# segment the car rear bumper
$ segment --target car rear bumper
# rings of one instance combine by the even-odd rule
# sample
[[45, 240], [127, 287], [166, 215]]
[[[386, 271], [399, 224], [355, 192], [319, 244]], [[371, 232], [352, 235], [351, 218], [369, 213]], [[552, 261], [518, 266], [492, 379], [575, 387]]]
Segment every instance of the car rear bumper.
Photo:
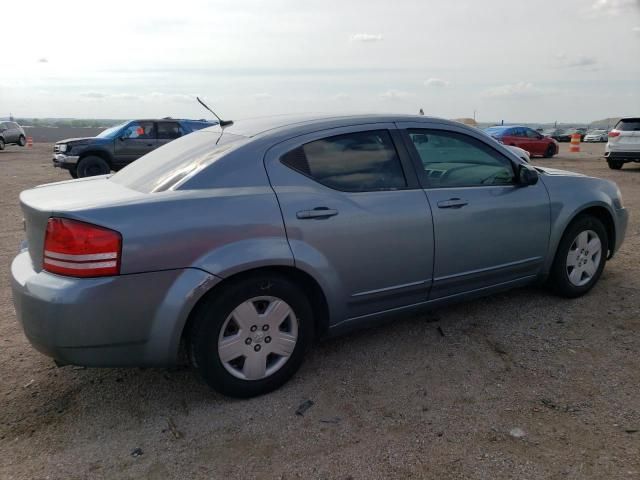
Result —
[[72, 156], [58, 153], [54, 155], [53, 160], [54, 167], [63, 168], [75, 167], [77, 164], [80, 156]]
[[218, 278], [198, 269], [182, 269], [98, 278], [75, 278], [56, 275], [44, 271], [36, 272], [27, 251], [22, 251], [11, 264], [11, 281], [16, 314], [28, 339], [36, 349], [61, 363], [101, 367], [132, 366], [169, 366], [177, 362], [182, 330], [191, 311], [203, 293], [218, 282]]
[[640, 151], [634, 151], [636, 152], [628, 151], [609, 151], [609, 150], [605, 152], [605, 158], [608, 159], [624, 160], [631, 161], [640, 161]]

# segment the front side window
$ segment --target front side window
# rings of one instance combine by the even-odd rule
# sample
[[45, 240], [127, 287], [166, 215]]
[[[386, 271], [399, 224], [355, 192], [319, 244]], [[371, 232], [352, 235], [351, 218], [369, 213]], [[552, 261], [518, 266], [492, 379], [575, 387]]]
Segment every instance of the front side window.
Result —
[[158, 139], [175, 139], [180, 137], [183, 133], [180, 125], [176, 122], [158, 122]]
[[435, 130], [411, 129], [408, 134], [421, 162], [424, 173], [423, 179], [433, 188], [508, 185], [514, 183], [514, 171], [511, 161], [486, 144], [470, 136], [454, 132]]
[[122, 134], [122, 138], [127, 139], [155, 139], [156, 137], [155, 133], [154, 122], [147, 122], [143, 121], [141, 122], [132, 122], [124, 129]]
[[532, 129], [526, 129], [526, 136], [529, 138], [534, 139], [538, 139], [540, 135], [535, 131]]
[[353, 192], [392, 190], [406, 188], [407, 184], [399, 158], [388, 131], [384, 130], [358, 132], [330, 137], [308, 143], [289, 152], [281, 158], [282, 163], [326, 186], [340, 191]]

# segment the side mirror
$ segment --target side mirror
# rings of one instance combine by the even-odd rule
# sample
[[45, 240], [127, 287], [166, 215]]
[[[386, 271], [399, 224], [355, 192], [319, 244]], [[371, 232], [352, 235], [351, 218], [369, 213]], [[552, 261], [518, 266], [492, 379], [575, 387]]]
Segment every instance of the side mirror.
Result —
[[539, 178], [538, 173], [535, 169], [529, 165], [520, 164], [518, 168], [518, 183], [522, 186], [526, 186], [535, 185], [538, 181]]

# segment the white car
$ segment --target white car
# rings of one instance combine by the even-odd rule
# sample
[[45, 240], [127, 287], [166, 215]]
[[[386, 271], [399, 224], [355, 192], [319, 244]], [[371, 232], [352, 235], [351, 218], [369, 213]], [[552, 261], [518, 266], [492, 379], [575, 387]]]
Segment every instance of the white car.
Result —
[[515, 146], [507, 145], [503, 145], [507, 148], [516, 154], [516, 155], [524, 160], [528, 163], [530, 162], [530, 153], [527, 151], [521, 148]]
[[605, 148], [605, 157], [611, 169], [621, 169], [624, 163], [633, 162], [640, 162], [640, 117], [633, 117], [629, 118], [622, 118], [608, 135], [608, 142]]
[[608, 142], [608, 134], [606, 130], [592, 130], [586, 134], [583, 141], [586, 142]]

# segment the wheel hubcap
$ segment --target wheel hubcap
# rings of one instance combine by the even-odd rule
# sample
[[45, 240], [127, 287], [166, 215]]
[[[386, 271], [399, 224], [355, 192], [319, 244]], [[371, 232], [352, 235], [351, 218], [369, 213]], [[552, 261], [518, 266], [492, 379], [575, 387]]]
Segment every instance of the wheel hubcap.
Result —
[[261, 296], [252, 298], [236, 307], [226, 319], [221, 330], [218, 341], [218, 355], [226, 370], [234, 376], [244, 380], [258, 380], [268, 377], [282, 368], [292, 354], [297, 342], [298, 332], [298, 321], [291, 307], [284, 300], [270, 296]]
[[568, 278], [571, 284], [575, 286], [582, 286], [588, 284], [596, 273], [600, 264], [602, 252], [601, 242], [599, 237], [593, 230], [588, 230], [582, 232], [576, 237], [571, 246], [567, 255], [566, 268]]

